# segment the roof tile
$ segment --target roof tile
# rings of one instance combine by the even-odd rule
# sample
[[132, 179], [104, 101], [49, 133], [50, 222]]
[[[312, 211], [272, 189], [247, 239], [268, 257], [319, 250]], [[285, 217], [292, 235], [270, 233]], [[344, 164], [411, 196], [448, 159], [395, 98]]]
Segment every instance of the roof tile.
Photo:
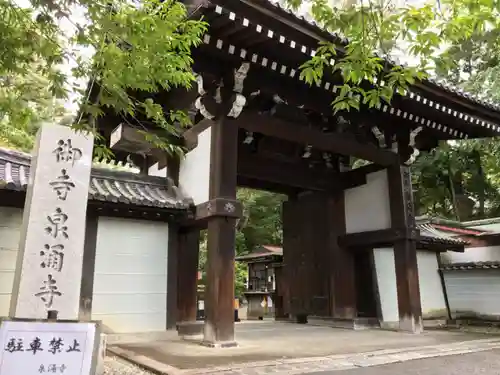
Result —
[[467, 270], [490, 269], [500, 269], [500, 261], [487, 261], [485, 262], [469, 262], [459, 263], [445, 264], [441, 266], [441, 270], [447, 270], [445, 271], [454, 270]]
[[[147, 206], [160, 208], [181, 209], [186, 209], [192, 204], [192, 200], [182, 194], [180, 190], [174, 185], [172, 180], [159, 177], [142, 176], [129, 172], [115, 171], [103, 168], [93, 167], [91, 173], [89, 188], [89, 200], [117, 203], [121, 203], [139, 206]], [[23, 191], [27, 188], [29, 178], [31, 155], [16, 151], [0, 148], [0, 189]]]
[[[451, 93], [495, 111], [500, 111], [500, 104], [488, 99], [484, 99], [463, 90], [463, 89], [441, 80], [429, 77], [424, 82], [437, 86], [445, 91]], [[276, 10], [284, 12], [294, 17], [299, 21], [304, 22], [316, 28], [318, 32], [322, 33], [326, 32], [324, 28], [315, 21], [309, 13], [298, 14], [285, 7], [278, 2], [271, 0], [267, 0], [267, 3], [274, 7]], [[348, 39], [339, 34], [327, 32], [333, 37], [345, 44], [348, 43]], [[390, 63], [396, 65], [403, 65], [394, 59], [386, 59]]]

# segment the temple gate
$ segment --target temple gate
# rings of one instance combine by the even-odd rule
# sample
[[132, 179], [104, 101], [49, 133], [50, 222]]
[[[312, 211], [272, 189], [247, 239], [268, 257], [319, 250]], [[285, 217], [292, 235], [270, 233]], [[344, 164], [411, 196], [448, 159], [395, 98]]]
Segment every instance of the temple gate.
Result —
[[[499, 136], [500, 109], [432, 81], [417, 82], [404, 96], [396, 95], [391, 103], [371, 109], [363, 107], [359, 112], [332, 113], [331, 104], [342, 77], [327, 71], [320, 84], [309, 86], [300, 78], [299, 66], [314, 55], [318, 42], [325, 40], [338, 41], [337, 37], [265, 0], [185, 0], [192, 18], [203, 17], [211, 24], [202, 45], [193, 52], [197, 83], [191, 91], [177, 89], [162, 95], [165, 107], [185, 109], [191, 114], [193, 125], [177, 142], [184, 142], [189, 151], [183, 160], [167, 158], [157, 150], [148, 150], [144, 159], [136, 150], [144, 150], [145, 140], [138, 137], [133, 128], [110, 114], [99, 122], [100, 132], [108, 139], [113, 138], [113, 148], [118, 159], [131, 155], [147, 168], [156, 162], [195, 201], [191, 217], [182, 225], [178, 258], [178, 321], [181, 326], [193, 326], [196, 318], [196, 277], [199, 229], [208, 228], [208, 251], [205, 305], [204, 342], [211, 346], [235, 346], [233, 305], [235, 225], [243, 210], [236, 198], [237, 185], [288, 194], [289, 199], [283, 206], [284, 239], [284, 272], [289, 288], [288, 314], [300, 320], [314, 317], [353, 324], [361, 317], [376, 318], [405, 331], [421, 332], [422, 322], [415, 241], [420, 237], [415, 225], [409, 166], [421, 152], [433, 149], [443, 140]], [[384, 271], [387, 282], [379, 283], [379, 296], [367, 291], [373, 278], [380, 278]], [[353, 169], [360, 160], [369, 163]]]

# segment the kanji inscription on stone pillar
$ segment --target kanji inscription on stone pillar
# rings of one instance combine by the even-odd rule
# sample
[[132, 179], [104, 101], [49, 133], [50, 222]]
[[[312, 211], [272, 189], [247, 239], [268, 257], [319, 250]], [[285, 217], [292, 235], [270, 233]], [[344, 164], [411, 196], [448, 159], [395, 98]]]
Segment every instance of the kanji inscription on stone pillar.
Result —
[[57, 310], [59, 319], [78, 319], [79, 303], [89, 182], [92, 162], [93, 136], [84, 133], [76, 132], [65, 126], [46, 124], [39, 129], [31, 162], [30, 174], [26, 197], [21, 235], [10, 310], [10, 317], [46, 319], [48, 310]]

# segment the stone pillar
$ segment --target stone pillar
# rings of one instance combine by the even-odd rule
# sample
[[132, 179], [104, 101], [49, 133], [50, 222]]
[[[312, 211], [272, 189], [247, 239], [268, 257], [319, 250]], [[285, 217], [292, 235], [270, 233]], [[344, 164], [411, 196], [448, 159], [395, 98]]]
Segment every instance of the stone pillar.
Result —
[[204, 341], [208, 346], [217, 347], [224, 347], [235, 346], [234, 335], [234, 274], [235, 252], [235, 229], [236, 221], [241, 212], [241, 204], [236, 201], [237, 166], [237, 140], [238, 128], [232, 124], [228, 124], [223, 117], [212, 124], [211, 141], [211, 161], [209, 194], [210, 200], [206, 205], [208, 216], [208, 247], [206, 269], [205, 311]]
[[404, 231], [405, 234], [404, 239], [399, 240], [394, 243], [394, 253], [397, 288], [397, 294], [399, 317], [399, 326], [400, 330], [416, 333], [420, 333], [423, 329], [421, 304], [419, 286], [416, 245], [417, 235], [413, 204], [413, 195], [411, 181], [411, 173], [408, 167], [398, 165], [388, 168], [388, 182], [390, 202], [391, 224], [392, 228]]
[[56, 125], [43, 125], [38, 133], [31, 165], [30, 176], [26, 198], [17, 265], [14, 280], [10, 313], [10, 317], [46, 319], [48, 311], [58, 311], [58, 319], [76, 320], [79, 316], [80, 299], [87, 205], [90, 174], [92, 161], [93, 136], [76, 133], [68, 127]]

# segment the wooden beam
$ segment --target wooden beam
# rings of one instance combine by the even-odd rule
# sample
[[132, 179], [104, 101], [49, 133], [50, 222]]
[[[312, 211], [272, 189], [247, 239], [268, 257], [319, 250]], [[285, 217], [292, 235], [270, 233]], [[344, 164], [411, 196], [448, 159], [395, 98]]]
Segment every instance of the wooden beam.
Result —
[[98, 220], [98, 216], [95, 210], [89, 209], [87, 213], [85, 231], [85, 237], [82, 274], [82, 281], [80, 289], [80, 297], [79, 320], [86, 321], [92, 321], [92, 308], [93, 300], [94, 282], [95, 266], [97, 242]]
[[329, 280], [330, 292], [331, 315], [335, 318], [340, 319], [353, 319], [357, 316], [356, 289], [356, 275], [354, 259], [354, 254], [339, 242], [339, 237], [346, 234], [345, 196], [343, 191], [329, 198], [327, 204], [327, 208], [328, 222], [330, 226], [329, 243], [328, 242], [330, 256], [329, 263], [332, 269]]
[[[234, 273], [235, 251], [235, 229], [237, 217], [212, 216], [208, 221], [205, 304], [204, 343], [211, 347], [224, 347], [235, 346], [234, 335]], [[209, 198], [214, 199], [219, 198], [236, 199], [238, 141], [238, 128], [222, 117], [213, 123], [211, 132], [210, 175]]]
[[255, 112], [245, 111], [236, 119], [227, 119], [226, 121], [232, 126], [236, 126], [244, 129], [296, 143], [311, 145], [313, 148], [333, 153], [351, 156], [370, 161], [383, 166], [387, 166], [394, 165], [399, 163], [399, 156], [391, 151], [379, 149], [377, 146], [370, 144], [362, 144], [358, 142], [352, 137], [340, 134], [324, 133], [319, 130], [309, 128], [300, 125], [289, 123], [273, 116], [261, 115]]
[[178, 237], [179, 247], [177, 262], [177, 323], [195, 322], [197, 311], [197, 278], [198, 266], [199, 244], [200, 233], [199, 230], [190, 228], [189, 230], [181, 232]]
[[287, 185], [254, 179], [246, 177], [240, 175], [237, 179], [237, 183], [238, 187], [243, 187], [252, 189], [261, 190], [277, 193], [279, 194], [290, 195], [294, 196], [302, 190], [295, 188], [293, 188]]
[[366, 249], [373, 248], [382, 245], [391, 244], [396, 241], [405, 240], [417, 240], [419, 235], [419, 230], [408, 230], [408, 228], [390, 228], [386, 229], [347, 234], [339, 238], [339, 242], [342, 246], [349, 247], [362, 247]]
[[[313, 87], [299, 80], [285, 76], [277, 76], [275, 72], [265, 67], [260, 66], [256, 64], [252, 64], [246, 79], [243, 94], [247, 96], [253, 92], [259, 90], [263, 93], [272, 95], [276, 94], [287, 101], [288, 104], [294, 106], [304, 106], [304, 108], [313, 110], [319, 113], [332, 114], [331, 106], [332, 98], [326, 91], [313, 85]], [[193, 52], [194, 63], [193, 68], [196, 71], [202, 71], [215, 77], [220, 77], [225, 70], [240, 67], [241, 63], [248, 60], [241, 59], [239, 55], [231, 55], [214, 47], [203, 44]]]
[[381, 165], [375, 164], [370, 164], [348, 171], [340, 173], [340, 179], [343, 184], [343, 190], [352, 188], [366, 184], [367, 180], [367, 175], [385, 169], [385, 167]]
[[324, 191], [331, 191], [340, 187], [339, 180], [339, 174], [331, 170], [320, 170], [312, 168], [308, 168], [298, 163], [289, 163], [262, 157], [256, 153], [252, 154], [240, 151], [238, 157], [238, 176], [240, 176], [252, 179], [275, 183], [305, 190]]

